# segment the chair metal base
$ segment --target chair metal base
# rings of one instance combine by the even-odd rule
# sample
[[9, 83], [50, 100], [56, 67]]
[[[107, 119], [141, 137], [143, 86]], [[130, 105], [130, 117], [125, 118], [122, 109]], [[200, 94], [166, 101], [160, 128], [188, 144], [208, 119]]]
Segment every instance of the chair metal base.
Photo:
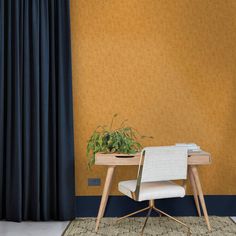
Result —
[[188, 229], [187, 235], [191, 235], [191, 231], [190, 227], [189, 227], [184, 223], [177, 219], [171, 216], [166, 213], [155, 207], [154, 200], [150, 200], [149, 202], [149, 206], [140, 210], [134, 212], [126, 215], [122, 217], [118, 218], [116, 222], [119, 222], [121, 220], [137, 214], [148, 210], [144, 224], [141, 231], [141, 235], [143, 235], [144, 230], [149, 217], [152, 211], [153, 210], [157, 212], [160, 216], [164, 215], [178, 223], [182, 225]]

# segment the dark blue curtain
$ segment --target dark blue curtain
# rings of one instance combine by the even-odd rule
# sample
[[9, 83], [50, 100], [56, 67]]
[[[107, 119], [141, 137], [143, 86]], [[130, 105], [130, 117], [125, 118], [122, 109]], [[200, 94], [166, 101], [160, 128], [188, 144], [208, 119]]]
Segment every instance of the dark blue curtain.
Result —
[[75, 215], [74, 202], [73, 126], [72, 103], [71, 57], [69, 0], [0, 0], [0, 219], [16, 221], [27, 220], [66, 220], [73, 219]]

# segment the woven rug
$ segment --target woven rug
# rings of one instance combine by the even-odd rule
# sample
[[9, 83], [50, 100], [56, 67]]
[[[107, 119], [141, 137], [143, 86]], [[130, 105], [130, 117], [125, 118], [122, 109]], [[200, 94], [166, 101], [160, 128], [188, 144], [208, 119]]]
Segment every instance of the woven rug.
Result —
[[[64, 236], [99, 236], [97, 235], [106, 236], [135, 236], [139, 235], [144, 222], [145, 218], [139, 217], [135, 217], [122, 220], [118, 223], [115, 223], [116, 218], [103, 218], [100, 224], [100, 227], [98, 233], [94, 233], [96, 218], [80, 218], [75, 220], [70, 223], [63, 235]], [[213, 216], [215, 217], [210, 217], [210, 222], [213, 230], [209, 233], [203, 217], [177, 217], [189, 226], [190, 226], [193, 236], [201, 235], [208, 236], [236, 236], [236, 224], [228, 217], [217, 217]], [[165, 217], [150, 217], [148, 221], [143, 235], [152, 236], [162, 235], [163, 236], [178, 236], [187, 235], [187, 231], [186, 228], [175, 222]]]

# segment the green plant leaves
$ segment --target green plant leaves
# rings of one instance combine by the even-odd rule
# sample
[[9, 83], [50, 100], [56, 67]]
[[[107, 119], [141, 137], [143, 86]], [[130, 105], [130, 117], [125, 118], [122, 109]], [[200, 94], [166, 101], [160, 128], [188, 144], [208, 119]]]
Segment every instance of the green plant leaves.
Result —
[[[89, 139], [87, 144], [87, 148], [86, 152], [88, 160], [88, 166], [90, 169], [95, 162], [95, 154], [99, 152], [108, 153], [116, 153], [133, 154], [141, 150], [142, 148], [141, 144], [137, 140], [137, 136], [142, 137], [140, 138], [144, 138], [147, 136], [140, 136], [138, 132], [133, 128], [128, 126], [124, 126], [124, 124], [127, 120], [123, 121], [120, 126], [120, 128], [112, 130], [114, 120], [117, 116], [117, 114], [114, 114], [108, 130], [107, 126], [98, 126]], [[153, 137], [148, 137], [151, 138]]]

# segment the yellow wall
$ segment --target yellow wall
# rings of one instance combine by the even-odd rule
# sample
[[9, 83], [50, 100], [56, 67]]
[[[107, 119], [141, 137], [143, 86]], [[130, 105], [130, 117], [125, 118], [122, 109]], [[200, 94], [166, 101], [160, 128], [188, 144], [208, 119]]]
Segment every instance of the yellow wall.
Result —
[[[72, 38], [75, 145], [77, 195], [101, 195], [102, 187], [87, 187], [87, 177], [101, 177], [103, 183], [107, 168], [101, 167], [94, 167], [92, 171], [87, 170], [85, 153], [87, 140], [94, 129], [98, 124], [107, 124], [114, 113], [119, 113], [121, 120], [127, 118], [131, 124], [144, 134], [153, 135], [156, 139], [144, 141], [143, 145], [166, 145], [178, 142], [197, 142], [203, 149], [212, 153], [213, 159], [213, 166], [201, 167], [200, 174], [205, 194], [236, 194], [236, 41], [236, 1], [216, 0], [80, 0], [71, 0], [71, 16]], [[136, 167], [126, 168], [121, 167], [116, 170], [112, 194], [117, 194], [117, 181], [125, 179], [134, 178], [136, 174]]]

